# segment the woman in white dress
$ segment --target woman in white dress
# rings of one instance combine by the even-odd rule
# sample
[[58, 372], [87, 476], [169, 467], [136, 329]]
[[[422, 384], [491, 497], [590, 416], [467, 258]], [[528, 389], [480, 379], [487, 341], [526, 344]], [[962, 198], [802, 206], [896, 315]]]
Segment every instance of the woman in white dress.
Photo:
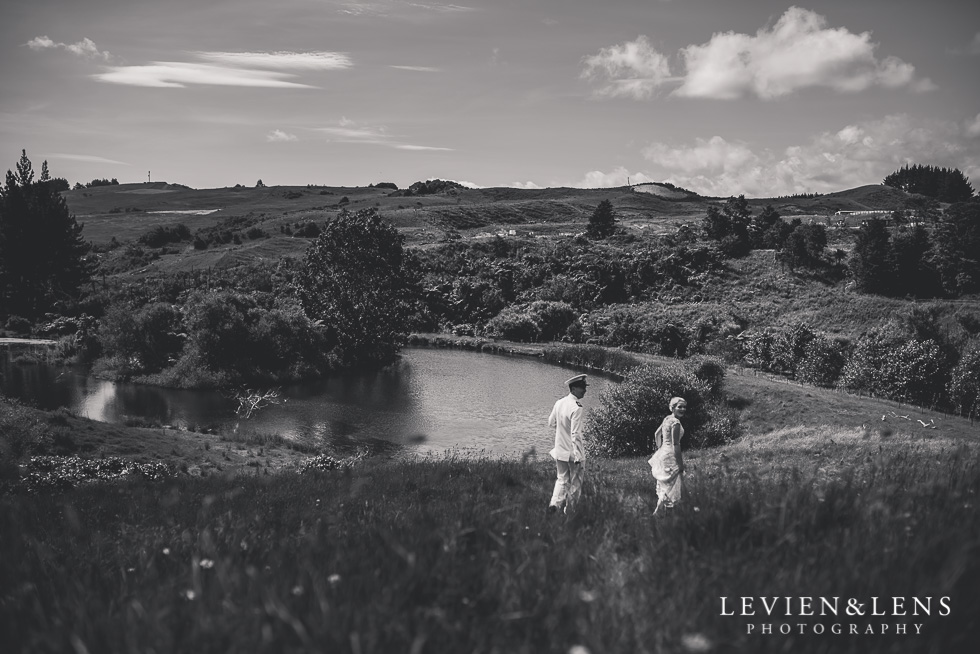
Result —
[[669, 401], [670, 415], [666, 416], [655, 434], [657, 450], [649, 460], [653, 476], [656, 480], [658, 501], [654, 514], [658, 512], [662, 506], [668, 509], [673, 507], [681, 501], [684, 466], [681, 447], [684, 430], [680, 420], [686, 413], [687, 403], [683, 398], [675, 397]]

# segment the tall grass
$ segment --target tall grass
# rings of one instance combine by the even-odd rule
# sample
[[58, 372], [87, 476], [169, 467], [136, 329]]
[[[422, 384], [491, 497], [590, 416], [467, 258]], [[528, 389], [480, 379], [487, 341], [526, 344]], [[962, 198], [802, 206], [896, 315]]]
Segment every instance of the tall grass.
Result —
[[642, 361], [636, 356], [623, 350], [595, 345], [569, 344], [558, 344], [546, 346], [543, 351], [543, 357], [545, 361], [551, 363], [585, 367], [612, 373], [621, 376], [625, 376], [627, 372], [640, 365]]
[[[195, 479], [81, 488], [72, 493], [0, 498], [0, 630], [10, 651], [95, 651], [456, 652], [566, 652], [578, 644], [591, 652], [749, 651], [754, 652], [958, 652], [978, 639], [980, 518], [975, 506], [980, 480], [975, 450], [903, 439], [869, 439], [811, 430], [784, 432], [756, 445], [729, 446], [690, 454], [684, 509], [663, 519], [650, 516], [656, 498], [645, 462], [637, 459], [593, 462], [582, 507], [570, 517], [548, 517], [544, 510], [554, 479], [549, 461], [466, 460], [453, 457], [397, 461], [368, 460], [352, 469], [229, 480]], [[764, 618], [721, 616], [720, 596], [801, 596], [853, 598], [950, 596], [950, 616], [773, 618], [794, 625], [793, 635], [747, 635], [747, 624]], [[921, 636], [798, 635], [795, 624], [830, 623], [922, 623]]]

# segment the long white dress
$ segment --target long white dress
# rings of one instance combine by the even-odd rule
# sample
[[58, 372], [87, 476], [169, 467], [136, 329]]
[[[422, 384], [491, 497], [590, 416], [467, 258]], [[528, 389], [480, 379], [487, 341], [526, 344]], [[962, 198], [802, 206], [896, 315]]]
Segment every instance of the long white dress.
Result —
[[670, 437], [671, 429], [675, 423], [680, 429], [680, 437], [678, 441], [678, 446], [684, 434], [683, 427], [678, 419], [672, 415], [668, 415], [662, 423], [659, 429], [663, 436], [663, 443], [648, 461], [651, 467], [653, 476], [657, 483], [658, 509], [661, 504], [669, 508], [680, 502], [682, 493], [682, 484], [683, 476], [677, 465], [674, 444]]

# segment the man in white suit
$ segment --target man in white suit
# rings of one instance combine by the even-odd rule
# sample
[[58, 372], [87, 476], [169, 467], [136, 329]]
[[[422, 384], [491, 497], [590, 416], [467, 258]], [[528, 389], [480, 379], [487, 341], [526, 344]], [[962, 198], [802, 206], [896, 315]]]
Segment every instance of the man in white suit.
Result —
[[585, 458], [585, 451], [582, 434], [584, 426], [584, 409], [580, 401], [587, 391], [586, 374], [580, 374], [565, 381], [569, 389], [569, 394], [556, 401], [548, 420], [549, 427], [555, 428], [555, 446], [549, 453], [556, 461], [557, 477], [552, 497], [548, 509], [550, 513], [555, 513], [561, 509], [566, 515], [579, 499], [584, 475], [583, 466]]

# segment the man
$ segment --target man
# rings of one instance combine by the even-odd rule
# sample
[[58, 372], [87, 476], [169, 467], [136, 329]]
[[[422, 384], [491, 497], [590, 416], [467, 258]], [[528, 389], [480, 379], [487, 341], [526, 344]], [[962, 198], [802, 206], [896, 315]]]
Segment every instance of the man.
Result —
[[548, 420], [549, 427], [555, 428], [555, 446], [549, 453], [556, 460], [557, 478], [553, 494], [548, 509], [551, 514], [561, 510], [567, 515], [580, 496], [583, 479], [583, 463], [585, 459], [585, 452], [582, 434], [584, 426], [584, 408], [579, 401], [585, 395], [587, 387], [586, 374], [580, 374], [565, 381], [570, 393], [556, 402]]

